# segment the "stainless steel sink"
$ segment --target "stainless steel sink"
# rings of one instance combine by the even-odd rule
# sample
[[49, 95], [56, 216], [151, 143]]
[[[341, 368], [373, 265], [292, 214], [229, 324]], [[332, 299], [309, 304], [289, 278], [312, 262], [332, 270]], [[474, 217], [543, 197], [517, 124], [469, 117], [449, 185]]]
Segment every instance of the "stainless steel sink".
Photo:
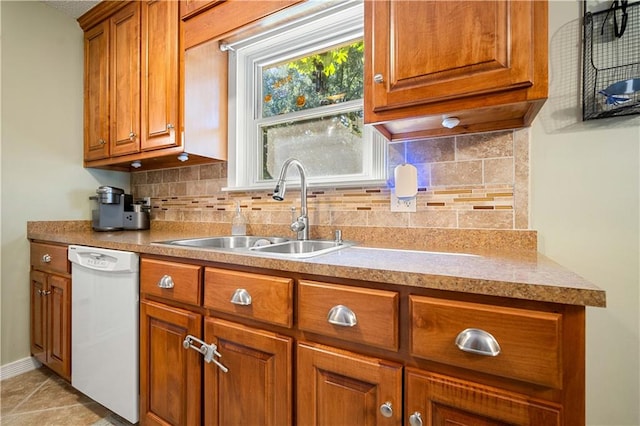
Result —
[[353, 243], [347, 242], [340, 242], [325, 240], [293, 240], [276, 244], [257, 247], [252, 247], [250, 250], [255, 253], [267, 254], [287, 258], [306, 258], [333, 252], [353, 245]]
[[185, 239], [181, 239], [157, 242], [156, 244], [162, 244], [185, 247], [189, 247], [205, 249], [246, 249], [254, 247], [268, 246], [289, 241], [287, 238], [259, 236], [218, 236], [214, 237], [195, 238]]

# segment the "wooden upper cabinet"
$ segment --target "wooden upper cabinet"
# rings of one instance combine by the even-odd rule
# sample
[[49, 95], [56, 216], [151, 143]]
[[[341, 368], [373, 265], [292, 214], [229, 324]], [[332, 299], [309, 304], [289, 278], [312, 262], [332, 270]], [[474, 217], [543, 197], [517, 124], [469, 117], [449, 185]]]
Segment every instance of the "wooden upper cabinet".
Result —
[[108, 59], [109, 51], [109, 22], [105, 21], [86, 32], [84, 36], [84, 66], [85, 70], [84, 91], [84, 156], [87, 161], [105, 158], [109, 157], [109, 63]]
[[181, 19], [186, 20], [194, 15], [214, 6], [219, 3], [220, 3], [226, 0], [180, 0], [180, 15]]
[[[426, 136], [521, 127], [529, 124], [547, 96], [547, 5], [545, 1], [416, 1], [386, 1], [365, 2], [366, 65], [365, 70], [365, 122], [378, 123], [396, 119], [401, 121], [377, 126], [392, 139], [410, 136]], [[443, 118], [454, 116], [460, 119], [460, 125], [450, 130], [441, 125]]]
[[177, 133], [178, 129], [179, 99], [178, 63], [179, 53], [178, 36], [179, 6], [177, 1], [144, 1], [142, 5], [142, 56], [143, 60], [141, 65], [142, 87], [142, 128], [141, 149], [146, 150], [177, 145], [179, 140]]
[[140, 6], [136, 1], [120, 11], [110, 18], [110, 88], [110, 155], [113, 156], [134, 153], [140, 150], [140, 52]]

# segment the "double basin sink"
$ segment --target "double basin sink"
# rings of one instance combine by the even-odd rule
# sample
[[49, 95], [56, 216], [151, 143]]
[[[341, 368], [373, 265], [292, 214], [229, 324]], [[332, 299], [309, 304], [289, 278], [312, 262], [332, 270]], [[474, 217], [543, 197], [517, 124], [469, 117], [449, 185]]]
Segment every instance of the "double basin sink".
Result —
[[248, 254], [261, 254], [269, 256], [285, 258], [307, 258], [336, 251], [354, 245], [350, 242], [325, 240], [292, 240], [280, 237], [248, 236], [217, 236], [212, 237], [181, 239], [158, 242], [156, 244], [203, 249], [208, 249], [238, 252]]

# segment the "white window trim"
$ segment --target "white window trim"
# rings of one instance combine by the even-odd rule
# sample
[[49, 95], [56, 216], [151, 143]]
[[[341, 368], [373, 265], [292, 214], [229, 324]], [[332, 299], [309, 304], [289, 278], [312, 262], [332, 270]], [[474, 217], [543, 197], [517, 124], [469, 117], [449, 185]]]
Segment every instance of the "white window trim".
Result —
[[[273, 189], [274, 180], [259, 180], [260, 154], [258, 127], [255, 119], [258, 115], [258, 103], [254, 101], [254, 93], [259, 93], [261, 89], [260, 66], [289, 59], [293, 53], [303, 54], [357, 39], [363, 38], [363, 1], [346, 1], [281, 26], [276, 30], [231, 43], [229, 52], [229, 117], [227, 186], [223, 191], [239, 191]], [[307, 177], [309, 187], [386, 186], [386, 139], [367, 124], [363, 130], [363, 174], [322, 177]], [[362, 99], [299, 112], [286, 117], [287, 122], [293, 115], [297, 118], [313, 117], [320, 113], [333, 114], [363, 106]], [[280, 118], [274, 117], [271, 123], [277, 123]], [[247, 80], [252, 83], [244, 85]]]

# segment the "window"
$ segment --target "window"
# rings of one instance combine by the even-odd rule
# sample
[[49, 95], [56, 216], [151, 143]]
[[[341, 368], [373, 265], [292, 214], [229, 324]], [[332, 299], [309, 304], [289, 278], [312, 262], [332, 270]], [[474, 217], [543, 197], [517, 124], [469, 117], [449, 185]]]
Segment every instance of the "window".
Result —
[[240, 40], [228, 41], [230, 70], [229, 99], [236, 103], [230, 103], [228, 189], [271, 189], [286, 158], [297, 158], [306, 168], [309, 186], [339, 186], [359, 184], [380, 184], [385, 182], [385, 139], [369, 126], [364, 126], [363, 103], [364, 47], [363, 42], [363, 3], [352, 2], [337, 2], [269, 31]]

